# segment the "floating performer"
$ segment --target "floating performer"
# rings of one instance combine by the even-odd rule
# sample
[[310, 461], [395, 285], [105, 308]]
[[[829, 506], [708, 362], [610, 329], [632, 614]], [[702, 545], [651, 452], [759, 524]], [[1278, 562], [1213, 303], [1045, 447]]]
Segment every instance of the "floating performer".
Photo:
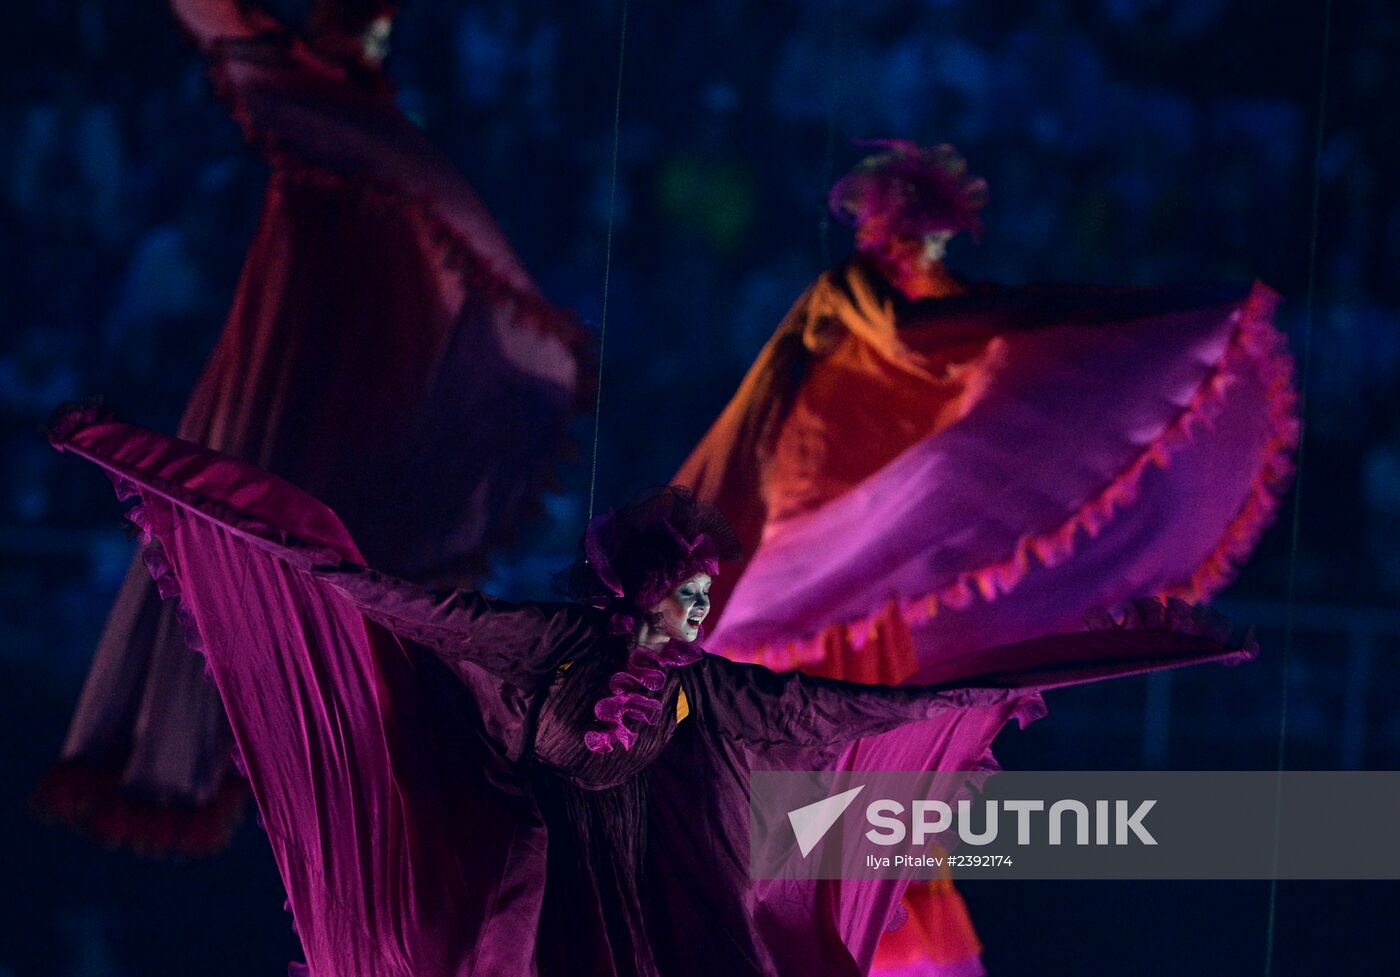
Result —
[[[1225, 585], [1272, 519], [1290, 474], [1298, 430], [1290, 360], [1272, 318], [1277, 296], [1266, 287], [1141, 289], [969, 286], [951, 273], [942, 261], [948, 240], [964, 230], [980, 238], [987, 187], [948, 145], [927, 149], [899, 140], [885, 143], [831, 189], [830, 209], [856, 229], [856, 255], [820, 276], [791, 309], [725, 410], [675, 477], [728, 516], [751, 559], [730, 567], [709, 649], [741, 661], [867, 682], [923, 681], [978, 649], [1073, 625], [1089, 609], [1140, 594], [1206, 601]], [[959, 925], [948, 946], [929, 946], [920, 973], [980, 973], [971, 925]], [[963, 919], [951, 887], [919, 892], [924, 915]], [[892, 935], [889, 973], [917, 963], [909, 932]], [[918, 765], [917, 743], [901, 761]]]
[[567, 581], [574, 603], [509, 605], [468, 591], [426, 589], [370, 569], [332, 511], [280, 478], [192, 444], [75, 411], [56, 420], [52, 442], [106, 470], [122, 496], [140, 499], [128, 516], [148, 538], [144, 556], [162, 594], [178, 601], [191, 646], [201, 651], [220, 696], [284, 881], [312, 976], [445, 977], [449, 975], [671, 977], [864, 973], [900, 897], [895, 882], [754, 881], [749, 878], [747, 784], [750, 770], [793, 765], [821, 770], [849, 738], [936, 724], [942, 732], [931, 760], [947, 769], [969, 769], [1007, 720], [1033, 716], [1044, 688], [1198, 662], [1241, 660], [1253, 652], [1226, 644], [1203, 617], [1182, 603], [1138, 602], [1123, 620], [1102, 630], [1053, 635], [965, 657], [931, 685], [890, 688], [774, 671], [705, 654], [696, 643], [709, 607], [707, 590], [720, 562], [738, 555], [732, 534], [717, 511], [674, 487], [590, 523]]
[[[251, 4], [226, 0], [171, 0], [177, 19], [208, 60], [215, 88], [271, 169], [263, 211], [223, 333], [182, 417], [179, 436], [259, 465], [330, 501], [376, 564], [413, 579], [466, 582], [481, 572], [486, 554], [503, 543], [549, 475], [580, 394], [580, 360], [586, 335], [565, 313], [544, 301], [485, 208], [453, 167], [400, 112], [380, 66], [393, 10], [388, 3], [319, 0], [305, 39]], [[221, 705], [193, 666], [176, 621], [139, 564], [128, 574], [101, 641], [58, 765], [40, 786], [40, 805], [108, 841], [152, 851], [204, 852], [223, 845], [246, 794], [227, 764], [229, 736]]]

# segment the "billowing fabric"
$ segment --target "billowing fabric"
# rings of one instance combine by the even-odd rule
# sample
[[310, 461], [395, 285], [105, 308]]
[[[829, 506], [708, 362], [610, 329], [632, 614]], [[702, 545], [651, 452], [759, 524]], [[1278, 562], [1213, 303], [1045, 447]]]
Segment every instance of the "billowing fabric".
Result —
[[[738, 392], [675, 478], [726, 513], [751, 559], [729, 567], [715, 590], [718, 620], [708, 646], [735, 659], [866, 682], [933, 681], [947, 668], [972, 669], [981, 648], [1075, 625], [1090, 609], [1140, 594], [1205, 601], [1226, 584], [1272, 518], [1289, 476], [1297, 429], [1290, 360], [1271, 320], [1277, 297], [1261, 284], [1248, 289], [963, 288], [945, 274], [940, 297], [911, 302], [860, 257], [823, 275], [797, 302], [744, 380]], [[891, 939], [882, 970], [905, 977], [978, 972], [976, 941], [952, 936], [939, 948], [934, 921], [921, 962], [910, 933]], [[870, 765], [927, 762], [939, 746], [904, 732], [851, 755]], [[926, 890], [908, 912], [955, 913]]]
[[968, 770], [1008, 718], [1031, 718], [1044, 688], [1202, 661], [1240, 661], [1253, 652], [1223, 643], [1217, 625], [1184, 605], [1143, 602], [1103, 629], [1022, 642], [946, 668], [937, 685], [890, 688], [771, 671], [708, 654], [670, 671], [662, 695], [675, 716], [682, 692], [689, 707], [684, 719], [645, 728], [631, 750], [588, 751], [582, 735], [598, 722], [588, 711], [624, 649], [600, 612], [577, 605], [510, 605], [465, 591], [425, 589], [364, 567], [350, 535], [327, 507], [285, 482], [235, 459], [141, 429], [73, 413], [50, 435], [56, 446], [103, 467], [123, 495], [140, 499], [131, 516], [148, 537], [145, 558], [165, 595], [174, 599], [227, 710], [234, 739], [285, 883], [312, 976], [433, 977], [475, 975], [856, 975], [864, 972], [901, 896], [898, 882], [752, 882], [748, 877], [747, 782], [751, 769], [823, 769], [853, 736], [871, 744], [912, 724], [940, 730], [933, 763]]
[[720, 653], [777, 667], [820, 667], [835, 637], [858, 648], [866, 643], [892, 596], [912, 635], [918, 666], [926, 667], [966, 645], [987, 645], [1073, 624], [1089, 609], [1142, 593], [1205, 600], [1226, 583], [1272, 517], [1289, 474], [1297, 429], [1289, 359], [1271, 319], [1276, 299], [1270, 290], [1118, 290], [1063, 287], [983, 291], [917, 303], [901, 299], [859, 261], [824, 276], [799, 301], [719, 420], [676, 476], [729, 516], [751, 556], [724, 607], [709, 644]]
[[[252, 6], [232, 0], [174, 0], [172, 9], [208, 59], [216, 89], [271, 168], [261, 219], [222, 335], [183, 415], [178, 435], [274, 471], [332, 504], [376, 564], [415, 579], [469, 581], [531, 506], [563, 443], [578, 395], [583, 333], [566, 314], [544, 301], [476, 196], [447, 161], [397, 109], [385, 77], [362, 64], [332, 60]], [[58, 765], [41, 790], [41, 799], [62, 816], [91, 828], [106, 841], [159, 850], [203, 851], [218, 847], [230, 832], [242, 793], [228, 777], [228, 733], [217, 698], [197, 679], [174, 618], [161, 604], [143, 568], [133, 566], [111, 614]]]

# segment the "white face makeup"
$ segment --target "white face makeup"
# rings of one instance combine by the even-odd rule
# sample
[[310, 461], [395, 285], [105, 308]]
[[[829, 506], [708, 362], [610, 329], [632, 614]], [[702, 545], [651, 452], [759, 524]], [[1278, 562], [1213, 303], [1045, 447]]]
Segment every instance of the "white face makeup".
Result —
[[651, 621], [644, 626], [640, 641], [645, 644], [658, 644], [670, 639], [693, 643], [699, 636], [700, 628], [710, 609], [709, 593], [712, 581], [709, 574], [701, 572], [681, 581], [671, 594], [651, 608]]
[[923, 250], [920, 257], [927, 267], [943, 260], [946, 253], [947, 243], [954, 237], [954, 232], [944, 231], [925, 235], [923, 239]]

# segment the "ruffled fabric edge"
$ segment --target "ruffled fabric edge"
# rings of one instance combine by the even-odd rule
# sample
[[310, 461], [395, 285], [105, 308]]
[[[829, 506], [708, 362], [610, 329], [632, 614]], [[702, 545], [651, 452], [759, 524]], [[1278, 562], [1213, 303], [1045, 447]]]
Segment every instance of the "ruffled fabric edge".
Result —
[[[199, 630], [196, 618], [184, 594], [176, 571], [161, 540], [171, 527], [159, 516], [160, 508], [147, 505], [137, 486], [117, 473], [107, 471], [119, 501], [137, 500], [125, 513], [125, 519], [137, 530], [142, 547], [141, 556], [161, 598], [174, 603], [185, 646], [205, 659], [206, 644]], [[211, 811], [211, 826], [217, 826], [216, 815], [224, 812], [229, 835], [237, 822], [247, 798], [246, 781], [248, 770], [236, 743], [230, 750], [230, 762], [241, 781], [228, 779], [220, 792], [220, 799], [227, 793], [239, 799], [237, 807], [226, 812], [222, 807]], [[50, 439], [59, 448], [70, 437], [84, 428], [105, 418], [107, 413], [99, 410], [81, 409], [60, 414]], [[310, 974], [304, 963], [289, 963], [289, 977]], [[266, 833], [267, 828], [259, 812], [254, 808], [255, 823]], [[224, 836], [206, 851], [219, 851], [229, 838]], [[213, 676], [206, 659], [203, 671], [204, 680], [212, 682]], [[140, 817], [144, 810], [129, 812]], [[165, 812], [157, 810], [158, 816], [164, 816]], [[283, 906], [290, 913], [290, 903]], [[295, 918], [291, 926], [296, 932]]]
[[[31, 810], [41, 821], [66, 825], [112, 849], [130, 850], [145, 857], [214, 855], [227, 847], [248, 806], [249, 794], [245, 783], [227, 776], [206, 804], [174, 803], [157, 797], [143, 798], [130, 791], [123, 782], [123, 771], [84, 760], [61, 759], [51, 766], [38, 783], [30, 799]], [[178, 585], [168, 558], [153, 535], [148, 509], [139, 503], [126, 511], [125, 518], [142, 541], [141, 557], [162, 600], [178, 597]], [[59, 406], [41, 431], [55, 446], [61, 446], [85, 428], [114, 419], [99, 397]], [[181, 605], [176, 610], [182, 638], [190, 649], [202, 655], [204, 646], [192, 617]], [[136, 488], [118, 476], [109, 475], [120, 501], [140, 496]]]
[[[136, 500], [124, 513], [124, 518], [136, 532], [141, 547], [140, 555], [161, 599], [173, 603], [184, 643], [189, 650], [205, 658], [206, 644], [182, 588], [176, 571], [161, 540], [172, 528], [162, 517], [161, 509], [147, 504], [138, 485], [106, 465], [102, 469], [112, 483], [117, 499], [123, 502]], [[68, 450], [70, 444], [83, 430], [112, 420], [111, 412], [96, 399], [77, 404], [64, 405], [56, 410], [45, 432], [51, 444], [60, 451]], [[230, 759], [235, 771], [246, 779], [246, 767], [236, 746], [231, 749]], [[206, 681], [214, 681], [206, 660], [202, 674]], [[256, 522], [244, 516], [246, 522]]]
[[[202, 673], [205, 681], [214, 681], [206, 656], [206, 644], [162, 539], [174, 528], [162, 506], [149, 505], [137, 484], [106, 464], [100, 466], [111, 482], [119, 501], [136, 500], [123, 515], [140, 539], [142, 559], [161, 599], [173, 602], [186, 646], [206, 661]], [[78, 436], [87, 429], [113, 420], [112, 413], [96, 397], [83, 402], [60, 405], [42, 431], [58, 451], [71, 451]], [[237, 825], [251, 792], [247, 766], [236, 742], [230, 747], [229, 760], [238, 778], [227, 778], [212, 807], [207, 833], [195, 839], [214, 838], [222, 817], [229, 836]], [[286, 534], [252, 516], [206, 499], [203, 506], [212, 516], [225, 518], [251, 537], [288, 539]], [[132, 805], [114, 812], [112, 816], [144, 833], [146, 817], [171, 818], [170, 809]], [[306, 564], [333, 562], [342, 558], [331, 549], [302, 543], [296, 545]], [[206, 849], [200, 847], [167, 849], [190, 854], [214, 853], [225, 847], [228, 835]], [[309, 977], [310, 971], [305, 962], [293, 961], [288, 964], [289, 977]], [[72, 775], [59, 773], [55, 788], [61, 801], [64, 789], [74, 782]], [[158, 492], [169, 488], [173, 499], [183, 494], [151, 475], [148, 482]], [[252, 809], [257, 828], [268, 834], [268, 826], [255, 805]], [[292, 933], [299, 934], [290, 899], [282, 906], [291, 916]], [[108, 834], [102, 835], [122, 843], [124, 839]]]
[[245, 784], [237, 778], [227, 777], [207, 805], [175, 807], [157, 800], [145, 801], [134, 796], [123, 786], [121, 772], [66, 759], [55, 763], [39, 781], [30, 803], [38, 819], [51, 823], [61, 823], [102, 844], [105, 848], [129, 850], [146, 857], [177, 855], [193, 857], [211, 856], [226, 848], [247, 807], [249, 795]]
[[[1111, 630], [1137, 630], [1162, 631], [1204, 638], [1221, 645], [1228, 645], [1231, 637], [1231, 624], [1225, 616], [1211, 608], [1176, 597], [1165, 598], [1140, 597], [1109, 607], [1094, 608], [1084, 616], [1085, 629], [1090, 631]], [[1236, 664], [1256, 658], [1260, 649], [1252, 629], [1245, 634], [1238, 650], [1220, 659], [1227, 664]]]
[[[176, 571], [165, 549], [162, 538], [170, 528], [157, 514], [160, 510], [147, 505], [136, 485], [116, 473], [107, 472], [120, 501], [137, 500], [125, 513], [125, 518], [137, 531], [141, 546], [141, 557], [161, 599], [173, 604], [183, 640], [188, 649], [205, 659], [206, 645], [188, 601], [185, 597]], [[242, 776], [246, 776], [246, 769], [235, 746], [230, 756], [234, 769]], [[206, 681], [213, 682], [213, 676], [206, 659], [202, 675]]]
[[[1271, 435], [1261, 451], [1258, 472], [1246, 500], [1228, 526], [1215, 550], [1203, 561], [1189, 582], [1165, 594], [1192, 603], [1208, 600], [1229, 584], [1253, 551], [1266, 529], [1275, 521], [1282, 498], [1290, 486], [1295, 472], [1294, 456], [1300, 437], [1299, 397], [1294, 387], [1294, 363], [1283, 334], [1272, 325], [1272, 315], [1278, 303], [1277, 294], [1257, 284], [1241, 312], [1241, 321], [1227, 358], [1234, 354], [1236, 363], [1256, 362], [1267, 391], [1266, 425]], [[1213, 413], [1218, 412], [1224, 389], [1233, 381], [1223, 377]]]
[[102, 397], [94, 396], [80, 401], [63, 403], [54, 409], [46, 423], [40, 426], [40, 434], [52, 444], [57, 446], [65, 443], [84, 428], [113, 419], [112, 411], [105, 406]]
[[[1224, 408], [1227, 392], [1247, 370], [1258, 373], [1266, 389], [1268, 439], [1261, 450], [1251, 489], [1214, 548], [1185, 582], [1167, 589], [1159, 596], [1194, 603], [1207, 600], [1231, 581], [1274, 519], [1294, 472], [1293, 454], [1299, 439], [1298, 397], [1293, 386], [1293, 361], [1283, 335], [1271, 323], [1278, 295], [1257, 282], [1241, 307], [1231, 314], [1237, 326], [1223, 355], [1176, 418], [1103, 489], [1054, 529], [1021, 537], [1011, 555], [1000, 562], [959, 575], [953, 583], [928, 593], [897, 599], [898, 613], [911, 628], [934, 618], [942, 608], [961, 611], [978, 598], [990, 602], [1012, 591], [1030, 571], [1033, 559], [1046, 567], [1055, 567], [1074, 555], [1079, 531], [1094, 539], [1122, 510], [1137, 501], [1142, 480], [1152, 466], [1165, 470], [1178, 450], [1191, 441], [1199, 430], [1208, 429]], [[874, 635], [888, 608], [882, 607], [854, 620], [834, 623], [812, 636], [781, 642], [725, 645], [724, 654], [737, 660], [756, 662], [778, 670], [819, 668], [835, 645], [861, 652]]]

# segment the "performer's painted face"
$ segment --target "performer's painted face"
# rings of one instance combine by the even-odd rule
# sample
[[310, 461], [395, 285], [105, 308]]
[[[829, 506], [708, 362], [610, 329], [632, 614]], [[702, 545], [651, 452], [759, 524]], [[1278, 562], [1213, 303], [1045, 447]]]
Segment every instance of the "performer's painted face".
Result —
[[881, 240], [878, 255], [887, 266], [898, 269], [905, 274], [916, 274], [927, 271], [942, 261], [946, 254], [947, 245], [953, 236], [953, 232], [934, 232], [920, 238], [896, 236]]
[[959, 290], [943, 264], [948, 243], [956, 233], [951, 231], [937, 231], [918, 237], [894, 236], [873, 236], [860, 243], [862, 250], [874, 257], [886, 278], [910, 299], [930, 298], [955, 293]]
[[681, 581], [671, 593], [651, 609], [653, 629], [672, 639], [691, 642], [698, 638], [701, 625], [710, 610], [709, 593], [712, 581], [710, 574], [701, 572]]
[[392, 17], [386, 14], [375, 18], [368, 26], [361, 36], [365, 62], [374, 67], [378, 67], [386, 58], [389, 52], [389, 41], [393, 23]]
[[941, 231], [925, 235], [922, 240], [923, 246], [921, 258], [926, 267], [942, 261], [945, 256], [947, 245], [954, 235], [952, 231]]

